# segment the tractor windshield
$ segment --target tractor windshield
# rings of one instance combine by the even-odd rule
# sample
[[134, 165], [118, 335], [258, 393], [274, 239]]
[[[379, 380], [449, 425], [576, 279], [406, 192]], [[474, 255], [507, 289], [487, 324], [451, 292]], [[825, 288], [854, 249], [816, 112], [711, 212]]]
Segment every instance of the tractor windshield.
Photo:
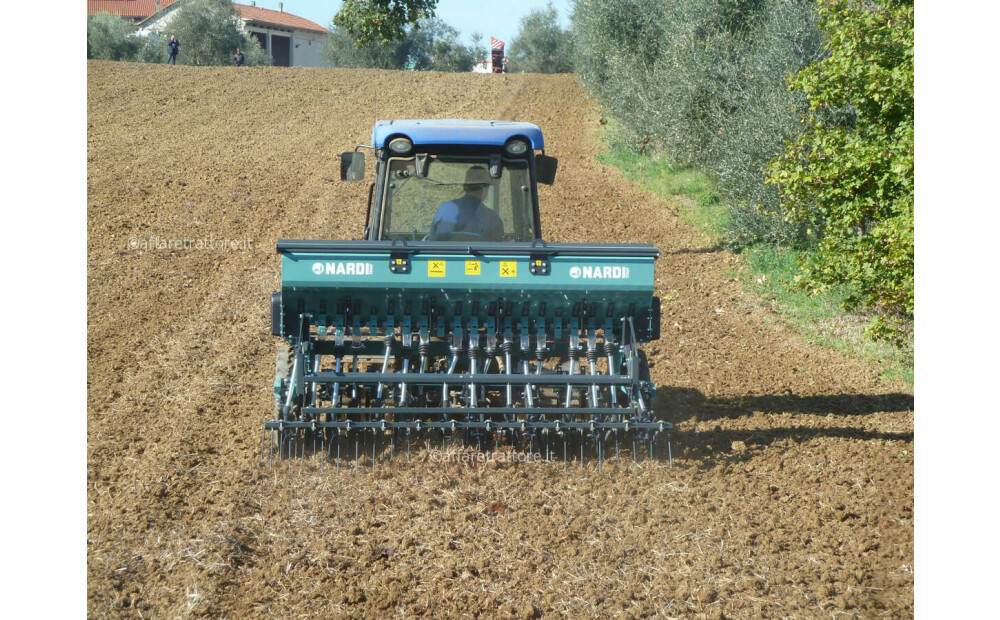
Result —
[[522, 159], [503, 159], [498, 178], [490, 177], [488, 158], [428, 156], [426, 176], [417, 176], [414, 157], [389, 158], [380, 228], [382, 240], [490, 241], [531, 241], [535, 239], [528, 162]]

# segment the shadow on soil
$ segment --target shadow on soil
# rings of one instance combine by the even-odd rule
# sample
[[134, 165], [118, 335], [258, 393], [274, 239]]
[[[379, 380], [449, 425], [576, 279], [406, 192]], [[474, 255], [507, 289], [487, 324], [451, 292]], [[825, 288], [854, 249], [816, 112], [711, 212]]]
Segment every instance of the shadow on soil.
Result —
[[716, 245], [696, 248], [684, 248], [666, 252], [662, 252], [665, 254], [677, 255], [686, 254], [707, 254], [721, 251], [725, 249], [721, 244], [714, 244]]
[[879, 395], [841, 394], [837, 395], [801, 396], [793, 394], [733, 397], [729, 398], [707, 397], [698, 390], [689, 388], [657, 387], [655, 410], [659, 417], [672, 421], [686, 420], [695, 415], [699, 421], [752, 416], [754, 412], [823, 415], [868, 415], [879, 412], [912, 411], [914, 406], [913, 395], [899, 393]]
[[[865, 395], [849, 394], [814, 396], [771, 395], [730, 398], [707, 397], [695, 389], [660, 387], [657, 391], [655, 410], [658, 417], [676, 423], [694, 419], [699, 422], [752, 417], [756, 413], [784, 413], [797, 415], [842, 416], [870, 415], [880, 412], [913, 411], [914, 397], [907, 394]], [[897, 441], [913, 444], [914, 432], [887, 432], [851, 426], [838, 425], [825, 427], [787, 426], [735, 429], [723, 429], [719, 426], [707, 431], [673, 431], [674, 457], [699, 459], [708, 458], [707, 466], [722, 461], [731, 463], [749, 460], [763, 448], [788, 441], [802, 443], [818, 438], [836, 438], [866, 441]]]

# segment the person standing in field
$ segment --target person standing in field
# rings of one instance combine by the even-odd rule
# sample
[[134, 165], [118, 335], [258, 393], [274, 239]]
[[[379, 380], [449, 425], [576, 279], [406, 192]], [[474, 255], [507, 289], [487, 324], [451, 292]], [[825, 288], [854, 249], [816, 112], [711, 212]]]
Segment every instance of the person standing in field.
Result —
[[236, 52], [234, 56], [234, 62], [235, 66], [240, 67], [244, 66], [245, 62], [245, 57], [240, 48], [236, 47]]
[[179, 41], [177, 40], [176, 35], [171, 35], [171, 39], [168, 43], [168, 58], [167, 63], [176, 65], [176, 58], [178, 53], [179, 47]]

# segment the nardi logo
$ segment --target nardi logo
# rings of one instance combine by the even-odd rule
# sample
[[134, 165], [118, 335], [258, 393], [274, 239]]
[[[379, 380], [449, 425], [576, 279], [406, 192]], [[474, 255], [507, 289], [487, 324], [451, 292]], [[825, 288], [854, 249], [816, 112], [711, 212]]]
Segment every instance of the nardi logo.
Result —
[[312, 270], [315, 275], [355, 275], [360, 276], [373, 274], [373, 264], [366, 262], [317, 262], [312, 265]]
[[630, 268], [622, 266], [585, 266], [583, 267], [575, 266], [571, 268], [569, 273], [571, 278], [576, 279], [582, 278], [587, 279], [626, 279], [630, 278]]

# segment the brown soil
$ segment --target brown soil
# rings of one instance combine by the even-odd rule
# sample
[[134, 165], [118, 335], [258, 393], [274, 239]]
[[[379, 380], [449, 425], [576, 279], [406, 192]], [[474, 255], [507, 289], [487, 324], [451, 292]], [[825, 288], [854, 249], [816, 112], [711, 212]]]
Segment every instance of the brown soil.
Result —
[[[913, 616], [913, 391], [881, 379], [876, 369], [805, 341], [746, 299], [732, 273], [742, 267], [738, 256], [708, 245], [704, 237], [680, 222], [674, 205], [644, 193], [596, 160], [600, 116], [571, 76], [449, 75], [346, 70], [193, 68], [90, 62], [88, 81], [88, 607], [91, 616], [129, 617], [480, 614], [528, 617], [581, 616]], [[543, 233], [551, 241], [653, 242], [664, 251], [657, 267], [658, 293], [664, 301], [663, 339], [648, 347], [660, 416], [679, 424], [673, 439], [674, 465], [572, 466], [537, 464], [439, 465], [422, 452], [362, 475], [267, 468], [259, 459], [261, 423], [271, 415], [274, 339], [269, 334], [267, 297], [279, 283], [278, 238], [359, 238], [367, 188], [338, 181], [336, 154], [369, 137], [377, 88], [379, 118], [460, 117], [526, 120], [543, 127], [549, 153], [561, 158], [557, 185], [542, 190]], [[249, 250], [141, 249], [152, 239], [251, 239]]]

